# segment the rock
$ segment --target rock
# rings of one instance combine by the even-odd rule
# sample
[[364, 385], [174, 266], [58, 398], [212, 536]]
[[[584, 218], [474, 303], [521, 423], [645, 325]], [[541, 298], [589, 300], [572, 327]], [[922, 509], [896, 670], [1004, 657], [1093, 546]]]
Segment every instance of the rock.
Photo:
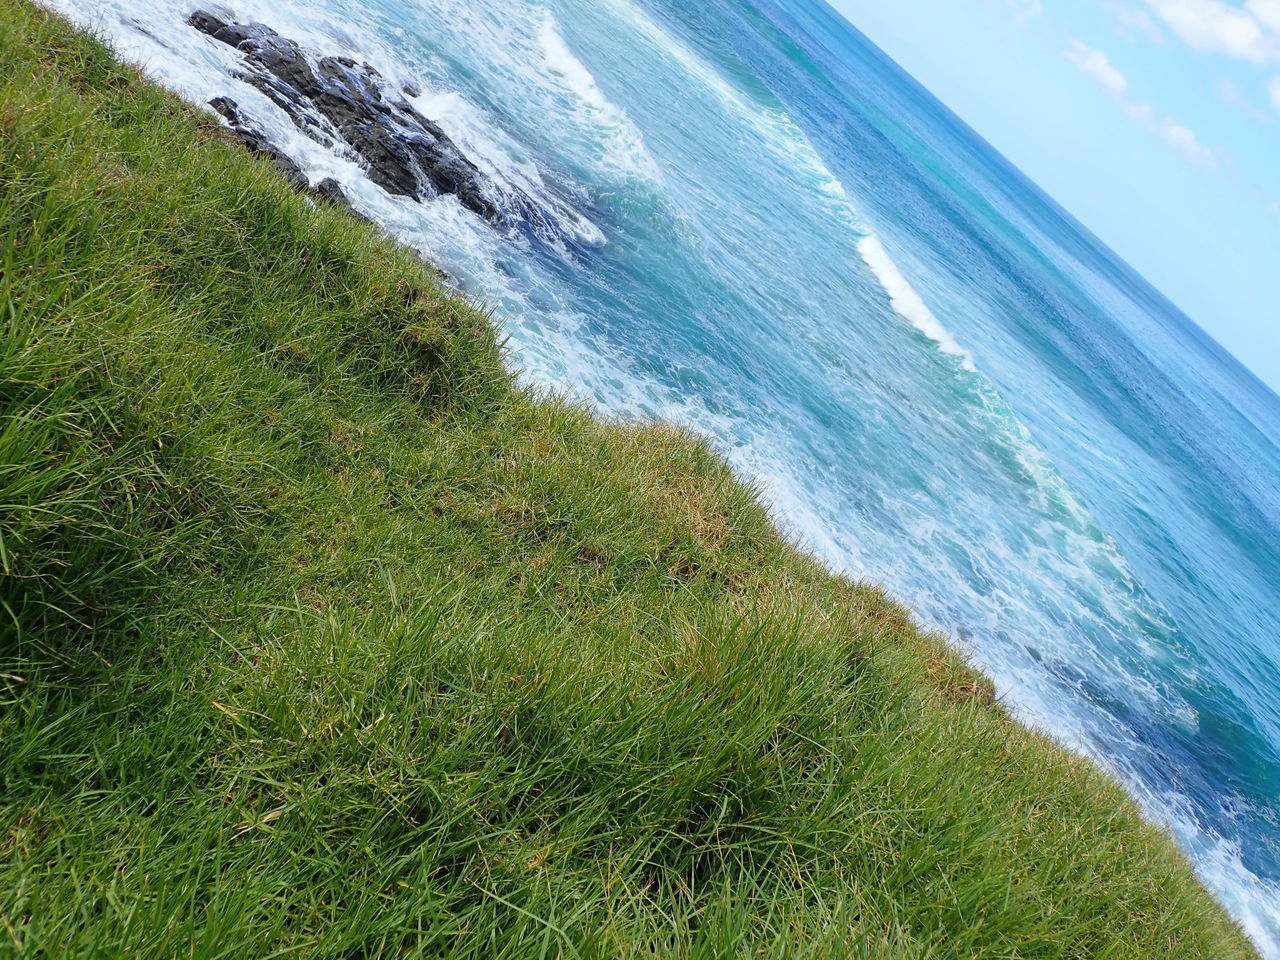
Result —
[[227, 97], [217, 97], [208, 102], [210, 106], [233, 126], [240, 126], [239, 106], [237, 102]]
[[274, 167], [282, 173], [294, 186], [304, 189], [309, 186], [309, 181], [297, 163], [271, 143], [264, 134], [251, 123], [243, 114], [237, 102], [227, 97], [218, 97], [208, 102], [210, 106], [228, 122], [231, 134], [252, 153], [269, 159]]
[[313, 194], [332, 203], [348, 207], [352, 206], [350, 200], [339, 182], [333, 178], [325, 178], [310, 189]]
[[245, 40], [268, 35], [279, 36], [274, 31], [264, 25], [258, 24], [244, 25], [225, 22], [213, 14], [203, 11], [197, 11], [188, 18], [188, 24], [230, 46], [237, 46]]
[[306, 188], [309, 182], [299, 165], [269, 142], [261, 132], [245, 128], [234, 128], [232, 132], [253, 154], [269, 159], [272, 165], [286, 177], [295, 187]]
[[351, 204], [351, 199], [340, 183], [332, 177], [326, 177], [310, 189], [310, 195], [335, 205], [345, 207], [363, 221], [365, 215], [357, 214], [356, 209]]
[[306, 190], [308, 197], [320, 202], [343, 207], [352, 216], [367, 223], [374, 223], [368, 217], [356, 210], [343, 187], [336, 179], [330, 177], [323, 179]]
[[[524, 219], [544, 230], [551, 221], [528, 196], [497, 184], [469, 160], [445, 132], [403, 100], [388, 101], [384, 95], [384, 80], [374, 68], [345, 57], [326, 57], [313, 61], [296, 42], [283, 37], [266, 25], [230, 23], [206, 11], [197, 11], [187, 20], [190, 25], [218, 41], [236, 48], [243, 56], [248, 71], [241, 76], [282, 108], [300, 130], [328, 147], [338, 140], [358, 155], [372, 181], [389, 193], [419, 201], [441, 194], [452, 194], [468, 209], [492, 223], [505, 226], [511, 219]], [[281, 155], [242, 122], [234, 102], [219, 98], [223, 105], [213, 104], [253, 151], [276, 157]]]

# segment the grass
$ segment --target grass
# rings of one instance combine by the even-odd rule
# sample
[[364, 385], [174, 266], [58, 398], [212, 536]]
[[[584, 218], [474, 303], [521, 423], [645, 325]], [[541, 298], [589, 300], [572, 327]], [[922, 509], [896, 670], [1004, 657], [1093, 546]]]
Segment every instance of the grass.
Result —
[[663, 426], [611, 423], [519, 388], [504, 371], [492, 323], [438, 287], [429, 270], [335, 208], [316, 209], [199, 115], [114, 61], [100, 44], [21, 0], [0, 0], [0, 932], [2, 958], [783, 958], [1222, 960], [1255, 956], [1167, 839], [1094, 767], [1010, 721], [986, 683], [877, 590], [831, 576], [777, 533], [756, 498], [704, 444]]

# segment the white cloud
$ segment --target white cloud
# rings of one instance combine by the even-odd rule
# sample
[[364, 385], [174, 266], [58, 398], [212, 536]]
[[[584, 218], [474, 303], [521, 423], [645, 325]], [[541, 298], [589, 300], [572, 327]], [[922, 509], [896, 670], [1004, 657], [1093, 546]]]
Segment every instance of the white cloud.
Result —
[[1203, 146], [1194, 131], [1169, 119], [1159, 122], [1158, 133], [1167, 144], [1183, 153], [1195, 165], [1205, 167], [1215, 167], [1219, 161], [1217, 152]]
[[1245, 6], [1264, 27], [1275, 32], [1280, 32], [1280, 0], [1247, 0]]
[[1045, 14], [1045, 9], [1041, 0], [1007, 0], [1007, 4], [1014, 12], [1014, 17], [1017, 23], [1024, 25]]
[[1065, 54], [1068, 60], [1105, 90], [1112, 94], [1125, 111], [1168, 145], [1184, 155], [1193, 164], [1203, 167], [1216, 167], [1220, 159], [1220, 152], [1204, 146], [1193, 130], [1168, 118], [1161, 118], [1152, 106], [1129, 96], [1129, 83], [1124, 74], [1114, 67], [1104, 53], [1074, 39]]
[[1199, 50], [1224, 54], [1235, 59], [1258, 63], [1280, 58], [1280, 40], [1271, 31], [1280, 28], [1280, 0], [1247, 0], [1245, 7], [1233, 6], [1221, 0], [1147, 0], [1148, 5], [1169, 27], [1191, 46]]
[[1158, 125], [1154, 108], [1148, 104], [1131, 101], [1125, 101], [1121, 104], [1129, 115], [1140, 121], [1150, 129], [1154, 131]]
[[[1280, 0], [1244, 0], [1243, 6], [1234, 6], [1222, 0], [1147, 0], [1148, 5], [1187, 43], [1198, 50], [1223, 54], [1232, 58], [1264, 66], [1273, 62], [1280, 62]], [[1255, 119], [1266, 120], [1232, 84], [1219, 83], [1219, 93], [1224, 102], [1254, 115]], [[1267, 89], [1274, 107], [1280, 113], [1280, 76], [1273, 76]]]
[[[1132, 39], [1132, 34], [1137, 33], [1143, 34], [1154, 43], [1163, 44], [1166, 38], [1165, 33], [1154, 18], [1144, 9], [1120, 0], [1098, 0], [1099, 4], [1123, 27], [1127, 38]], [[1271, 0], [1279, 4], [1280, 0]]]
[[1259, 107], [1234, 80], [1223, 77], [1218, 79], [1216, 89], [1219, 99], [1228, 107], [1240, 114], [1255, 122], [1267, 124], [1274, 122], [1274, 117], [1266, 110]]
[[1124, 95], [1128, 90], [1128, 82], [1124, 75], [1112, 65], [1105, 54], [1077, 40], [1072, 40], [1070, 48], [1066, 52], [1067, 59], [1083, 72], [1113, 94]]

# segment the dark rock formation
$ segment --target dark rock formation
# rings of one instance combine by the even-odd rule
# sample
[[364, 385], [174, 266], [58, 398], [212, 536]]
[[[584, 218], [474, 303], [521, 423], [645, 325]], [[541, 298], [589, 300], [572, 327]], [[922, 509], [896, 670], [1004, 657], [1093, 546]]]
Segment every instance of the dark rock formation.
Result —
[[355, 216], [363, 220], [369, 219], [356, 211], [341, 184], [333, 178], [325, 178], [313, 187], [299, 166], [290, 158], [275, 147], [247, 116], [236, 101], [228, 97], [217, 97], [208, 104], [227, 121], [231, 134], [252, 153], [270, 159], [273, 165], [296, 187], [313, 198], [345, 207]]
[[350, 208], [351, 203], [340, 183], [333, 178], [325, 178], [312, 188], [313, 194], [332, 203]]
[[210, 101], [210, 105], [227, 120], [233, 135], [252, 153], [268, 158], [271, 162], [291, 183], [300, 188], [305, 189], [309, 187], [307, 178], [297, 163], [270, 143], [262, 132], [253, 127], [249, 121], [242, 115], [236, 101], [225, 97], [219, 97]]
[[[286, 113], [302, 132], [326, 146], [345, 145], [359, 157], [370, 179], [391, 194], [421, 200], [442, 194], [453, 194], [467, 208], [497, 226], [523, 224], [541, 237], [565, 239], [554, 218], [543, 212], [531, 198], [513, 187], [497, 184], [470, 161], [440, 127], [413, 108], [402, 95], [389, 94], [384, 79], [373, 67], [344, 57], [325, 57], [314, 61], [301, 47], [264, 24], [228, 22], [202, 10], [189, 17], [190, 25], [217, 40], [239, 50], [248, 69], [241, 77], [264, 93]], [[278, 160], [281, 154], [243, 121], [234, 102], [222, 98], [212, 103], [251, 150]]]

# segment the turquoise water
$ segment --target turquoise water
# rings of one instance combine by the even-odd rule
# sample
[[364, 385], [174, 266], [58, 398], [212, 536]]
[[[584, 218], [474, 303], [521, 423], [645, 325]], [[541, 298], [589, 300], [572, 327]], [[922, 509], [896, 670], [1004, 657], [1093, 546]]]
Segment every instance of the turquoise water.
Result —
[[882, 584], [970, 652], [1021, 717], [1102, 761], [1177, 835], [1205, 879], [1273, 960], [1280, 957], [1280, 401], [1172, 306], [819, 0], [487, 0], [238, 0], [222, 7], [230, 17], [261, 20], [318, 51], [366, 58], [388, 77], [421, 85], [416, 102], [496, 178], [519, 185], [563, 221], [566, 242], [499, 235], [448, 197], [420, 205], [382, 194], [351, 160], [302, 137], [270, 103], [233, 77], [235, 53], [182, 25], [190, 9], [162, 0], [58, 0], [52, 5], [100, 29], [127, 54], [193, 101], [233, 95], [313, 176], [339, 178], [361, 210], [430, 255], [497, 314], [510, 338], [510, 360], [531, 381], [569, 392], [616, 414], [674, 419], [708, 435], [764, 491], [779, 521], [835, 568]]

